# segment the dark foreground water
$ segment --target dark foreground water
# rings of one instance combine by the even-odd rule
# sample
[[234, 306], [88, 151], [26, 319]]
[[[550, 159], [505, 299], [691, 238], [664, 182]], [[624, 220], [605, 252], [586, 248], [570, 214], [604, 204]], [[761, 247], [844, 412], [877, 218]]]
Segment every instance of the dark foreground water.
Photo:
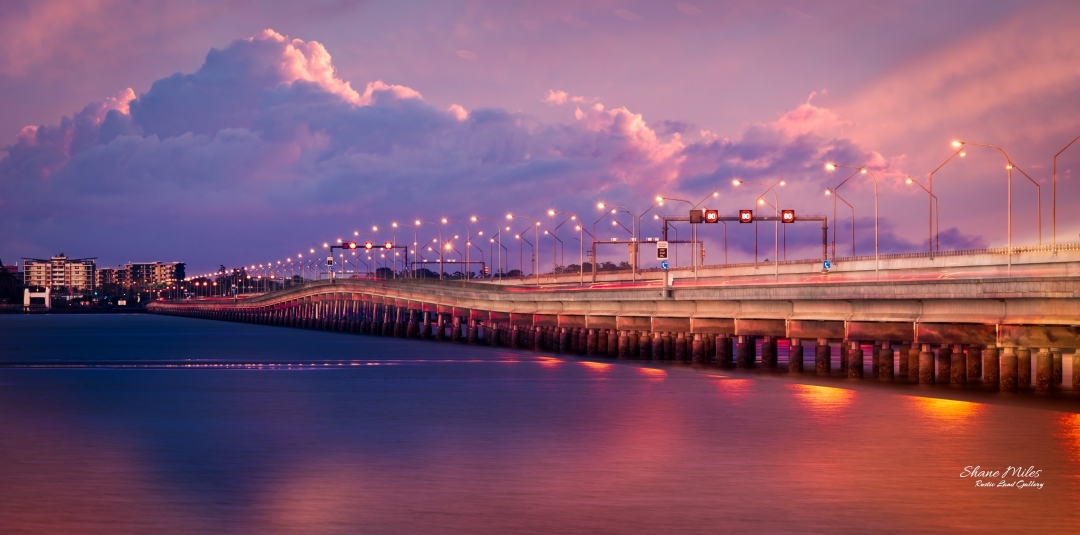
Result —
[[[647, 368], [631, 362], [596, 362], [511, 351], [146, 315], [110, 316], [0, 316], [0, 361], [139, 363], [132, 367], [0, 368], [0, 533], [471, 533], [1079, 533], [1080, 521], [1080, 415], [1052, 410], [911, 397], [898, 390], [809, 386], [753, 377], [702, 373], [679, 367]], [[960, 477], [967, 466], [1002, 472], [1017, 466], [1030, 471], [993, 477]], [[163, 368], [150, 363], [182, 365], [209, 361], [214, 366]]]

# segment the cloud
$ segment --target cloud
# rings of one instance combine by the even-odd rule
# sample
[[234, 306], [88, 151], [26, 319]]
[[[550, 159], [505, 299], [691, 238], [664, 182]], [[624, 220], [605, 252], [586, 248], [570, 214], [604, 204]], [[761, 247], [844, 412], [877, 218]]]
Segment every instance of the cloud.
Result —
[[628, 21], [637, 21], [641, 19], [641, 17], [635, 13], [631, 11], [624, 9], [619, 9], [614, 12], [618, 17]]
[[473, 61], [474, 62], [478, 60], [478, 57], [476, 53], [469, 50], [457, 50], [456, 55], [460, 57], [469, 61]]
[[[597, 198], [633, 206], [661, 192], [688, 198], [730, 183], [732, 177], [762, 181], [785, 175], [791, 184], [783, 193], [801, 210], [820, 196], [825, 160], [870, 163], [887, 173], [897, 164], [837, 133], [844, 121], [831, 110], [805, 102], [771, 122], [753, 124], [729, 137], [717, 136], [689, 123], [659, 120], [653, 125], [627, 107], [579, 106], [565, 122], [547, 122], [526, 114], [494, 108], [435, 107], [414, 89], [377, 80], [367, 83], [361, 93], [336, 75], [329, 53], [317, 42], [291, 39], [269, 30], [211, 51], [196, 72], [163, 77], [137, 98], [130, 89], [88, 106], [57, 124], [25, 127], [0, 162], [0, 221], [8, 231], [0, 240], [0, 248], [21, 246], [30, 256], [83, 247], [107, 264], [128, 260], [136, 246], [141, 256], [209, 263], [245, 263], [280, 249], [283, 254], [330, 233], [347, 233], [386, 221], [447, 216], [494, 215], [506, 209], [539, 215], [552, 206], [591, 215]], [[561, 104], [578, 99], [563, 91], [549, 90], [545, 102]], [[732, 210], [750, 190], [732, 193], [725, 189], [721, 201]], [[971, 239], [958, 233], [948, 238], [958, 243]], [[851, 185], [854, 197], [867, 185]]]
[[563, 104], [567, 101], [568, 97], [568, 93], [564, 91], [549, 90], [547, 95], [543, 101], [550, 104], [559, 105]]

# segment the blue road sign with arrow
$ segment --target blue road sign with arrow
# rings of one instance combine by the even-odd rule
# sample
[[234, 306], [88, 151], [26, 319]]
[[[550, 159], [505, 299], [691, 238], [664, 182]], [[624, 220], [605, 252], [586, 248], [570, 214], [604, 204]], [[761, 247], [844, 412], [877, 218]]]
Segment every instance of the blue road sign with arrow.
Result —
[[823, 262], [823, 269], [827, 270], [831, 269], [832, 265], [831, 261], [827, 259], [826, 258]]
[[664, 270], [668, 270], [669, 268], [669, 263], [666, 261], [662, 261], [660, 264], [661, 268]]

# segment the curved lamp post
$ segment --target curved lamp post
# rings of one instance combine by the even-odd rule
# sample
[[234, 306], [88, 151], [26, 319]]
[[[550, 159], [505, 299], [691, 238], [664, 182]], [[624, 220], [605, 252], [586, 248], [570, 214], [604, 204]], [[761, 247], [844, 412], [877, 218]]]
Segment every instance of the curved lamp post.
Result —
[[875, 276], [879, 277], [880, 273], [879, 250], [879, 208], [878, 181], [875, 175], [864, 166], [848, 166], [829, 163], [825, 166], [827, 170], [832, 171], [838, 168], [845, 168], [854, 169], [861, 174], [869, 174], [873, 180], [874, 186], [874, 225], [875, 247]]

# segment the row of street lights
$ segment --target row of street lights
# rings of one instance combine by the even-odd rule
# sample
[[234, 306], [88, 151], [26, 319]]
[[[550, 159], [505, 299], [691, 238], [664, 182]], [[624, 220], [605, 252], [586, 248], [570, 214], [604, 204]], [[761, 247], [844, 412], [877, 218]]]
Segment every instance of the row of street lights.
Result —
[[[439, 257], [439, 278], [443, 279], [444, 253], [453, 252], [462, 253], [455, 248], [452, 240], [444, 240], [442, 230], [447, 224], [461, 224], [465, 230], [464, 246], [465, 278], [471, 278], [472, 248], [477, 248], [485, 264], [483, 251], [474, 241], [484, 235], [482, 230], [473, 235], [471, 224], [478, 225], [480, 221], [491, 222], [497, 232], [487, 237], [492, 247], [497, 244], [498, 274], [505, 275], [504, 258], [508, 252], [502, 241], [503, 234], [512, 232], [509, 223], [519, 220], [530, 224], [512, 236], [519, 241], [519, 266], [524, 267], [523, 248], [527, 242], [532, 251], [530, 263], [539, 285], [540, 265], [539, 252], [541, 219], [507, 213], [504, 227], [496, 219], [473, 216], [466, 220], [440, 218], [439, 223], [417, 219], [413, 224], [414, 238], [411, 249], [405, 252], [412, 255], [413, 272], [422, 254], [417, 231], [424, 225], [434, 226], [438, 233], [437, 242]], [[543, 234], [552, 236], [553, 272], [558, 265], [558, 248], [562, 243], [565, 258], [565, 244], [558, 236], [558, 230], [571, 220], [579, 236], [579, 275], [584, 283], [584, 234], [588, 233], [594, 245], [598, 242], [596, 225], [606, 218], [624, 212], [631, 217], [631, 227], [627, 228], [613, 216], [612, 226], [622, 226], [631, 236], [631, 266], [635, 281], [639, 264], [643, 217], [666, 201], [684, 203], [696, 210], [708, 200], [719, 196], [719, 191], [713, 191], [697, 203], [677, 198], [657, 196], [654, 203], [639, 215], [625, 206], [598, 203], [597, 208], [605, 212], [592, 224], [592, 232], [587, 231], [577, 214], [552, 209], [547, 212], [549, 217], [566, 216]], [[906, 183], [916, 185], [928, 194], [928, 253], [931, 259], [936, 251], [940, 251], [939, 198], [933, 193], [934, 175], [955, 158], [966, 156], [965, 146], [977, 146], [995, 149], [1005, 157], [1007, 174], [1007, 247], [1011, 269], [1012, 237], [1012, 173], [1015, 169], [1036, 186], [1038, 195], [1039, 241], [1041, 246], [1041, 185], [1017, 166], [1002, 148], [991, 144], [957, 141], [951, 142], [957, 150], [929, 174], [928, 187], [908, 175]], [[832, 256], [836, 258], [836, 232], [837, 200], [849, 206], [852, 213], [852, 255], [855, 256], [855, 207], [839, 194], [839, 189], [857, 175], [867, 175], [872, 179], [874, 187], [874, 242], [875, 274], [880, 271], [879, 182], [875, 174], [866, 167], [829, 163], [824, 166], [830, 172], [840, 168], [854, 171], [836, 186], [825, 189], [825, 194], [833, 197], [833, 219]], [[776, 189], [786, 184], [783, 179], [768, 183], [734, 179], [733, 186], [756, 185], [765, 188], [756, 201], [759, 206], [770, 205], [779, 219], [779, 203]], [[1056, 253], [1056, 204], [1057, 158], [1080, 139], [1078, 135], [1054, 156], [1052, 227], [1052, 245]], [[301, 253], [296, 255], [302, 278], [309, 263], [314, 275], [318, 279], [318, 262], [311, 258], [305, 261]], [[692, 266], [696, 276], [698, 239], [696, 225], [691, 225]], [[774, 229], [775, 267], [778, 277], [779, 244], [779, 225]], [[282, 262], [252, 265], [251, 269], [269, 269], [274, 275]], [[385, 231], [391, 232], [396, 249], [398, 223], [394, 222]], [[392, 260], [396, 277], [398, 254], [395, 250]], [[534, 235], [533, 242], [524, 237], [531, 228]], [[372, 229], [373, 238], [380, 230], [376, 224]], [[764, 198], [771, 193], [774, 202], [770, 203]], [[489, 254], [487, 258], [494, 265], [495, 255]], [[291, 256], [284, 265], [292, 266]], [[725, 263], [726, 259], [726, 225], [725, 221]], [[313, 257], [316, 251], [313, 247], [309, 252]], [[343, 270], [347, 260], [342, 256]], [[459, 235], [454, 235], [454, 240], [461, 239]]]

